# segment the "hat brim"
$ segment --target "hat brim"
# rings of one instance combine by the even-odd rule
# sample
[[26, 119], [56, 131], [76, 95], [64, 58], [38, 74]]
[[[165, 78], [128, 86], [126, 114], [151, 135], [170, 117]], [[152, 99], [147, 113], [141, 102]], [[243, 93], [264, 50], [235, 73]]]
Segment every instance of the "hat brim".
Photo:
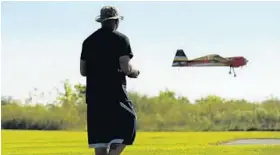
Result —
[[124, 17], [122, 16], [116, 16], [102, 19], [100, 16], [97, 16], [95, 20], [97, 22], [103, 22], [107, 20], [118, 19], [123, 20]]

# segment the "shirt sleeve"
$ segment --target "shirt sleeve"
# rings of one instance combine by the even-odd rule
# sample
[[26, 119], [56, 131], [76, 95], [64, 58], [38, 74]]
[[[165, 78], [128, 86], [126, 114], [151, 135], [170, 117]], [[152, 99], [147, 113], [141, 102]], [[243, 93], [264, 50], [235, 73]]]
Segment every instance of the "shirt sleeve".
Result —
[[121, 41], [121, 48], [119, 52], [120, 52], [119, 55], [119, 57], [125, 56], [129, 56], [130, 60], [131, 59], [133, 58], [133, 54], [131, 48], [130, 42], [128, 38], [128, 36], [127, 38], [126, 36], [122, 38]]
[[87, 61], [88, 55], [88, 51], [86, 46], [86, 42], [84, 41], [82, 45], [82, 49], [80, 59], [84, 61]]

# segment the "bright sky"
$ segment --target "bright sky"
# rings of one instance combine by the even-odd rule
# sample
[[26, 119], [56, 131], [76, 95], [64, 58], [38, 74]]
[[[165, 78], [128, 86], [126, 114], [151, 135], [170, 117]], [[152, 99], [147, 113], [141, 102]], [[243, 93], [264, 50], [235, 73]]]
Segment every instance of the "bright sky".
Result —
[[[103, 5], [112, 5], [117, 7], [125, 19], [120, 23], [119, 31], [125, 34], [129, 37], [134, 55], [133, 64], [140, 69], [141, 73], [138, 79], [128, 79], [128, 88], [145, 94], [154, 95], [166, 88], [176, 91], [180, 95], [184, 95], [192, 100], [206, 95], [213, 94], [228, 98], [244, 98], [250, 100], [262, 100], [271, 95], [280, 97], [280, 66], [279, 62], [280, 54], [280, 2], [3, 2], [1, 10], [2, 15], [1, 70], [2, 74], [1, 85], [2, 95], [10, 95], [20, 98], [27, 97], [28, 93], [35, 87], [44, 92], [52, 91], [54, 87], [62, 88], [61, 81], [68, 79], [73, 83], [85, 83], [85, 78], [81, 77], [79, 71], [79, 63], [82, 41], [91, 33], [101, 26], [94, 20]], [[172, 60], [177, 48], [183, 48], [190, 59], [208, 54], [219, 54], [223, 56], [245, 56], [249, 61], [248, 66], [236, 69], [237, 77], [228, 75], [229, 68], [210, 68], [183, 68], [179, 70], [171, 67]]]

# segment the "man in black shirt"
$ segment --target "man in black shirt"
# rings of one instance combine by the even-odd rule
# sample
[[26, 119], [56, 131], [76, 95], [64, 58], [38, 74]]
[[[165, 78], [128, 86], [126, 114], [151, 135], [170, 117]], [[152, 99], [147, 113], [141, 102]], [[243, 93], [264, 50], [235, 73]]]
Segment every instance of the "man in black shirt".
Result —
[[[81, 75], [86, 77], [86, 90], [88, 143], [90, 148], [95, 148], [95, 155], [118, 155], [122, 152], [126, 145], [132, 145], [134, 141], [136, 132], [136, 114], [133, 105], [129, 99], [126, 88], [126, 76], [133, 78], [137, 78], [140, 72], [138, 70], [133, 68], [129, 62], [133, 57], [133, 55], [128, 37], [121, 33], [116, 31], [118, 27], [120, 19], [124, 18], [118, 15], [117, 11], [114, 7], [106, 6], [101, 9], [100, 14], [96, 20], [102, 24], [102, 27], [85, 39], [83, 43], [80, 61], [80, 69]], [[110, 148], [109, 152], [107, 152], [107, 148]]]

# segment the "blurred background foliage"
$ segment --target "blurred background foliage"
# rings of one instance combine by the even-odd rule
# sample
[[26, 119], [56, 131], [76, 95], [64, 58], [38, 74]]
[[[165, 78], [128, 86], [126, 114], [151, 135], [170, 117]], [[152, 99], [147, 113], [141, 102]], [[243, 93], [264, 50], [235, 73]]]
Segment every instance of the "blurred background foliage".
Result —
[[[135, 92], [129, 92], [130, 97], [135, 106], [138, 117], [138, 122], [137, 126], [138, 130], [147, 131], [258, 131], [280, 131], [280, 100], [272, 97], [264, 101], [258, 103], [254, 103], [244, 100], [229, 100], [213, 95], [208, 96], [197, 100], [192, 104], [187, 97], [177, 96], [174, 91], [166, 90], [161, 92], [156, 96], [149, 97]], [[2, 129], [22, 129], [45, 130], [86, 130], [86, 110], [85, 97], [83, 93], [85, 90], [85, 86], [80, 84], [71, 85], [68, 81], [64, 81], [64, 92], [58, 92], [58, 96], [56, 101], [52, 103], [44, 104], [39, 103], [35, 104], [27, 103], [22, 103], [10, 97], [2, 96], [1, 103], [2, 112], [1, 123]], [[31, 96], [27, 101], [32, 99]]]

